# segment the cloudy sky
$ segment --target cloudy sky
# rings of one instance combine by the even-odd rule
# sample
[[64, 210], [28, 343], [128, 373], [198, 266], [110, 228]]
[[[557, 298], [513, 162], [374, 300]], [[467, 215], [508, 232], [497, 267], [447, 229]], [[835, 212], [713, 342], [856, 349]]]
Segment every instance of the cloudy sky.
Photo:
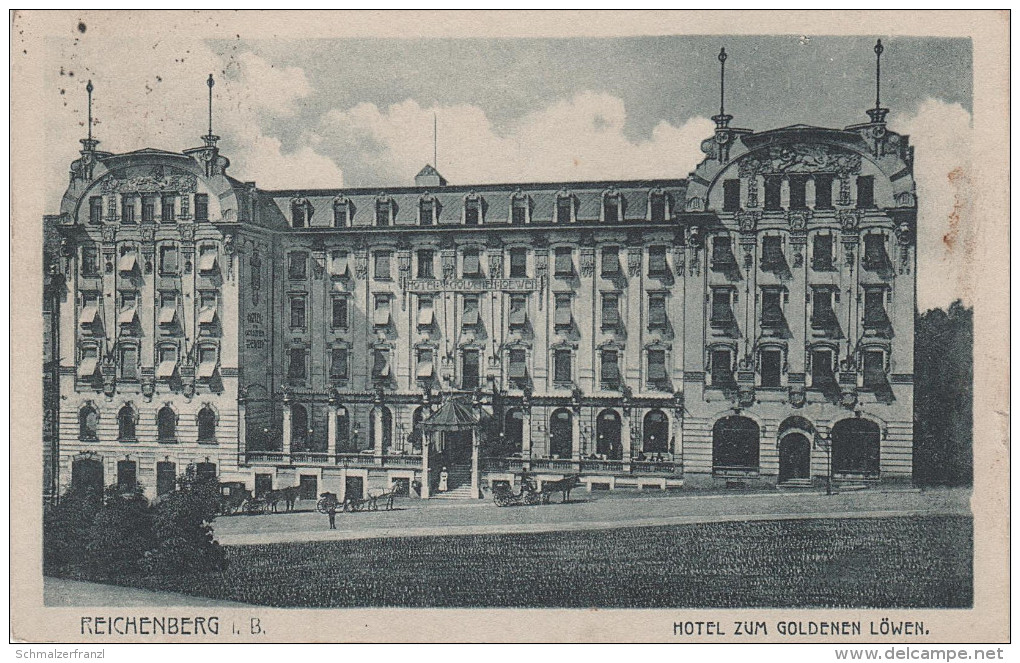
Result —
[[[47, 187], [55, 209], [70, 164], [86, 131], [85, 82], [94, 80], [94, 133], [102, 148], [114, 152], [153, 147], [178, 151], [199, 145], [206, 130], [206, 76], [214, 72], [214, 127], [234, 176], [268, 188], [406, 185], [433, 154], [433, 116], [438, 124], [438, 168], [453, 183], [570, 180], [686, 176], [701, 159], [699, 143], [713, 131], [709, 117], [718, 111], [718, 48], [727, 47], [727, 112], [735, 116], [734, 126], [762, 130], [798, 123], [840, 127], [867, 120], [864, 110], [874, 105], [874, 37], [636, 37], [593, 39], [362, 39], [198, 40], [170, 24], [157, 40], [73, 29], [67, 39], [53, 39], [46, 67]], [[920, 202], [920, 308], [940, 306], [968, 292], [965, 252], [951, 249], [969, 243], [966, 220], [971, 121], [971, 43], [967, 39], [884, 38], [882, 101], [894, 130], [912, 135]]]

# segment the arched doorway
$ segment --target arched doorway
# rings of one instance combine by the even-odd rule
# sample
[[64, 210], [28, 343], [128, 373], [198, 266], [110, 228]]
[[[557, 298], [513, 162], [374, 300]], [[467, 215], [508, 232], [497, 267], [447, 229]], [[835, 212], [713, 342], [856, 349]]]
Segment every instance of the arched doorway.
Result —
[[668, 428], [668, 420], [665, 414], [660, 410], [656, 409], [648, 412], [644, 417], [643, 430], [643, 437], [642, 448], [644, 453], [668, 453], [669, 449]]
[[369, 438], [370, 448], [374, 448], [376, 444], [377, 434], [376, 429], [377, 423], [377, 419], [381, 419], [381, 425], [382, 447], [384, 453], [390, 448], [392, 441], [392, 414], [388, 407], [380, 406], [371, 412], [369, 424]]
[[309, 425], [308, 424], [308, 413], [306, 408], [302, 405], [298, 404], [291, 405], [291, 449], [297, 451], [307, 450]]
[[507, 411], [504, 421], [504, 433], [503, 440], [504, 446], [503, 453], [506, 455], [523, 452], [523, 435], [524, 417], [523, 413], [520, 409], [514, 408]]
[[342, 452], [347, 452], [356, 451], [352, 446], [350, 423], [351, 425], [349, 411], [343, 407], [337, 407], [335, 424], [336, 426], [336, 439], [337, 451]]
[[839, 421], [832, 427], [831, 436], [832, 470], [833, 474], [860, 474], [878, 477], [880, 468], [881, 431], [877, 423], [861, 418], [851, 418]]
[[550, 440], [550, 455], [563, 459], [570, 459], [572, 455], [572, 446], [573, 432], [572, 415], [568, 409], [561, 408], [554, 411], [550, 418], [549, 430]]
[[810, 467], [811, 445], [809, 440], [804, 434], [793, 432], [784, 436], [779, 443], [779, 473], [778, 482], [782, 483], [794, 479], [810, 479]]
[[713, 471], [735, 470], [740, 471], [759, 471], [759, 446], [760, 430], [756, 422], [746, 417], [734, 415], [719, 419], [713, 427]]
[[622, 460], [621, 423], [620, 416], [615, 410], [607, 409], [599, 413], [596, 422], [596, 453], [600, 456], [604, 456], [610, 460]]
[[136, 439], [136, 418], [134, 409], [131, 405], [125, 404], [118, 413], [118, 439], [125, 441], [132, 441]]
[[104, 486], [104, 471], [102, 462], [98, 458], [86, 457], [75, 459], [72, 463], [72, 478], [71, 485], [72, 491], [79, 493], [90, 493], [98, 496], [103, 494]]

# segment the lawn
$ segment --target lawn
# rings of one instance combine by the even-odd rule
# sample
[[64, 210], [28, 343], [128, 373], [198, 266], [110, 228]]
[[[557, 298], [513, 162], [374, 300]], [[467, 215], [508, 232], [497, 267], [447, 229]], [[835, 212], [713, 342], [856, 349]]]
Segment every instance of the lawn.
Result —
[[970, 607], [972, 602], [972, 520], [963, 516], [801, 520], [703, 524], [535, 534], [357, 540], [229, 547], [229, 570], [174, 578], [119, 578], [117, 583], [269, 606], [298, 607], [436, 606], [441, 607], [842, 607]]

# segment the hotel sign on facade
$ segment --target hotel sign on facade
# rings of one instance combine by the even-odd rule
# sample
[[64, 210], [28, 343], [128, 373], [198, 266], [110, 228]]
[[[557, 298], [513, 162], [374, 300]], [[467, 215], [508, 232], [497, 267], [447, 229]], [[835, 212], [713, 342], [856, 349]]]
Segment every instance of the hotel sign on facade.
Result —
[[502, 279], [410, 279], [405, 282], [405, 290], [410, 293], [460, 292], [475, 293], [499, 291], [504, 292], [531, 292], [539, 290], [543, 287], [544, 278], [504, 278]]

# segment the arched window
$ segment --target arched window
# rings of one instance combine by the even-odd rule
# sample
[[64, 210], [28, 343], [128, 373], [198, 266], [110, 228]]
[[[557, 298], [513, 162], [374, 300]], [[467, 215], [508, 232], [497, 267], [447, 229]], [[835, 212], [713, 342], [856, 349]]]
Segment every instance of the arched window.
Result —
[[421, 449], [424, 437], [424, 433], [421, 424], [428, 416], [429, 410], [427, 406], [420, 406], [413, 411], [412, 418], [412, 430], [409, 439], [412, 449]]
[[336, 413], [336, 428], [337, 450], [342, 452], [353, 451], [357, 451], [351, 447], [352, 443], [350, 431], [350, 416], [348, 410], [343, 407], [338, 407]]
[[551, 416], [549, 425], [550, 445], [550, 455], [568, 459], [572, 457], [572, 445], [573, 433], [572, 416], [569, 410], [565, 408], [561, 408], [554, 411]]
[[216, 417], [215, 413], [210, 406], [206, 405], [199, 411], [197, 419], [198, 427], [198, 441], [203, 442], [214, 442], [216, 438]]
[[133, 408], [130, 404], [126, 404], [118, 411], [118, 440], [131, 441], [136, 440], [136, 416]]
[[614, 410], [608, 409], [602, 411], [598, 416], [596, 422], [596, 453], [610, 460], [622, 460], [621, 432], [621, 424], [620, 415]]
[[157, 412], [157, 428], [158, 440], [161, 442], [176, 442], [176, 436], [177, 415], [169, 405], [166, 405]]
[[382, 448], [384, 452], [389, 449], [392, 441], [392, 414], [388, 407], [380, 406], [377, 410], [373, 410], [370, 417], [369, 436], [369, 443], [373, 448], [376, 443], [377, 435], [377, 419], [381, 419]]
[[881, 430], [877, 423], [861, 418], [849, 418], [837, 422], [831, 429], [832, 457], [832, 470], [834, 474], [862, 474], [878, 476], [880, 469]]
[[514, 408], [507, 411], [504, 420], [504, 453], [508, 454], [521, 453], [523, 450], [523, 435], [524, 417], [523, 413], [520, 409]]
[[643, 441], [642, 448], [645, 453], [669, 453], [668, 424], [668, 420], [665, 414], [660, 410], [655, 409], [648, 412], [644, 417], [643, 432]]
[[303, 405], [297, 404], [291, 405], [291, 444], [293, 450], [304, 450], [307, 448], [309, 428], [308, 411]]
[[98, 412], [95, 407], [90, 404], [83, 407], [79, 410], [79, 438], [82, 440], [98, 440]]
[[748, 418], [734, 415], [720, 419], [713, 427], [713, 471], [738, 470], [736, 471], [758, 471], [760, 429], [754, 421]]

